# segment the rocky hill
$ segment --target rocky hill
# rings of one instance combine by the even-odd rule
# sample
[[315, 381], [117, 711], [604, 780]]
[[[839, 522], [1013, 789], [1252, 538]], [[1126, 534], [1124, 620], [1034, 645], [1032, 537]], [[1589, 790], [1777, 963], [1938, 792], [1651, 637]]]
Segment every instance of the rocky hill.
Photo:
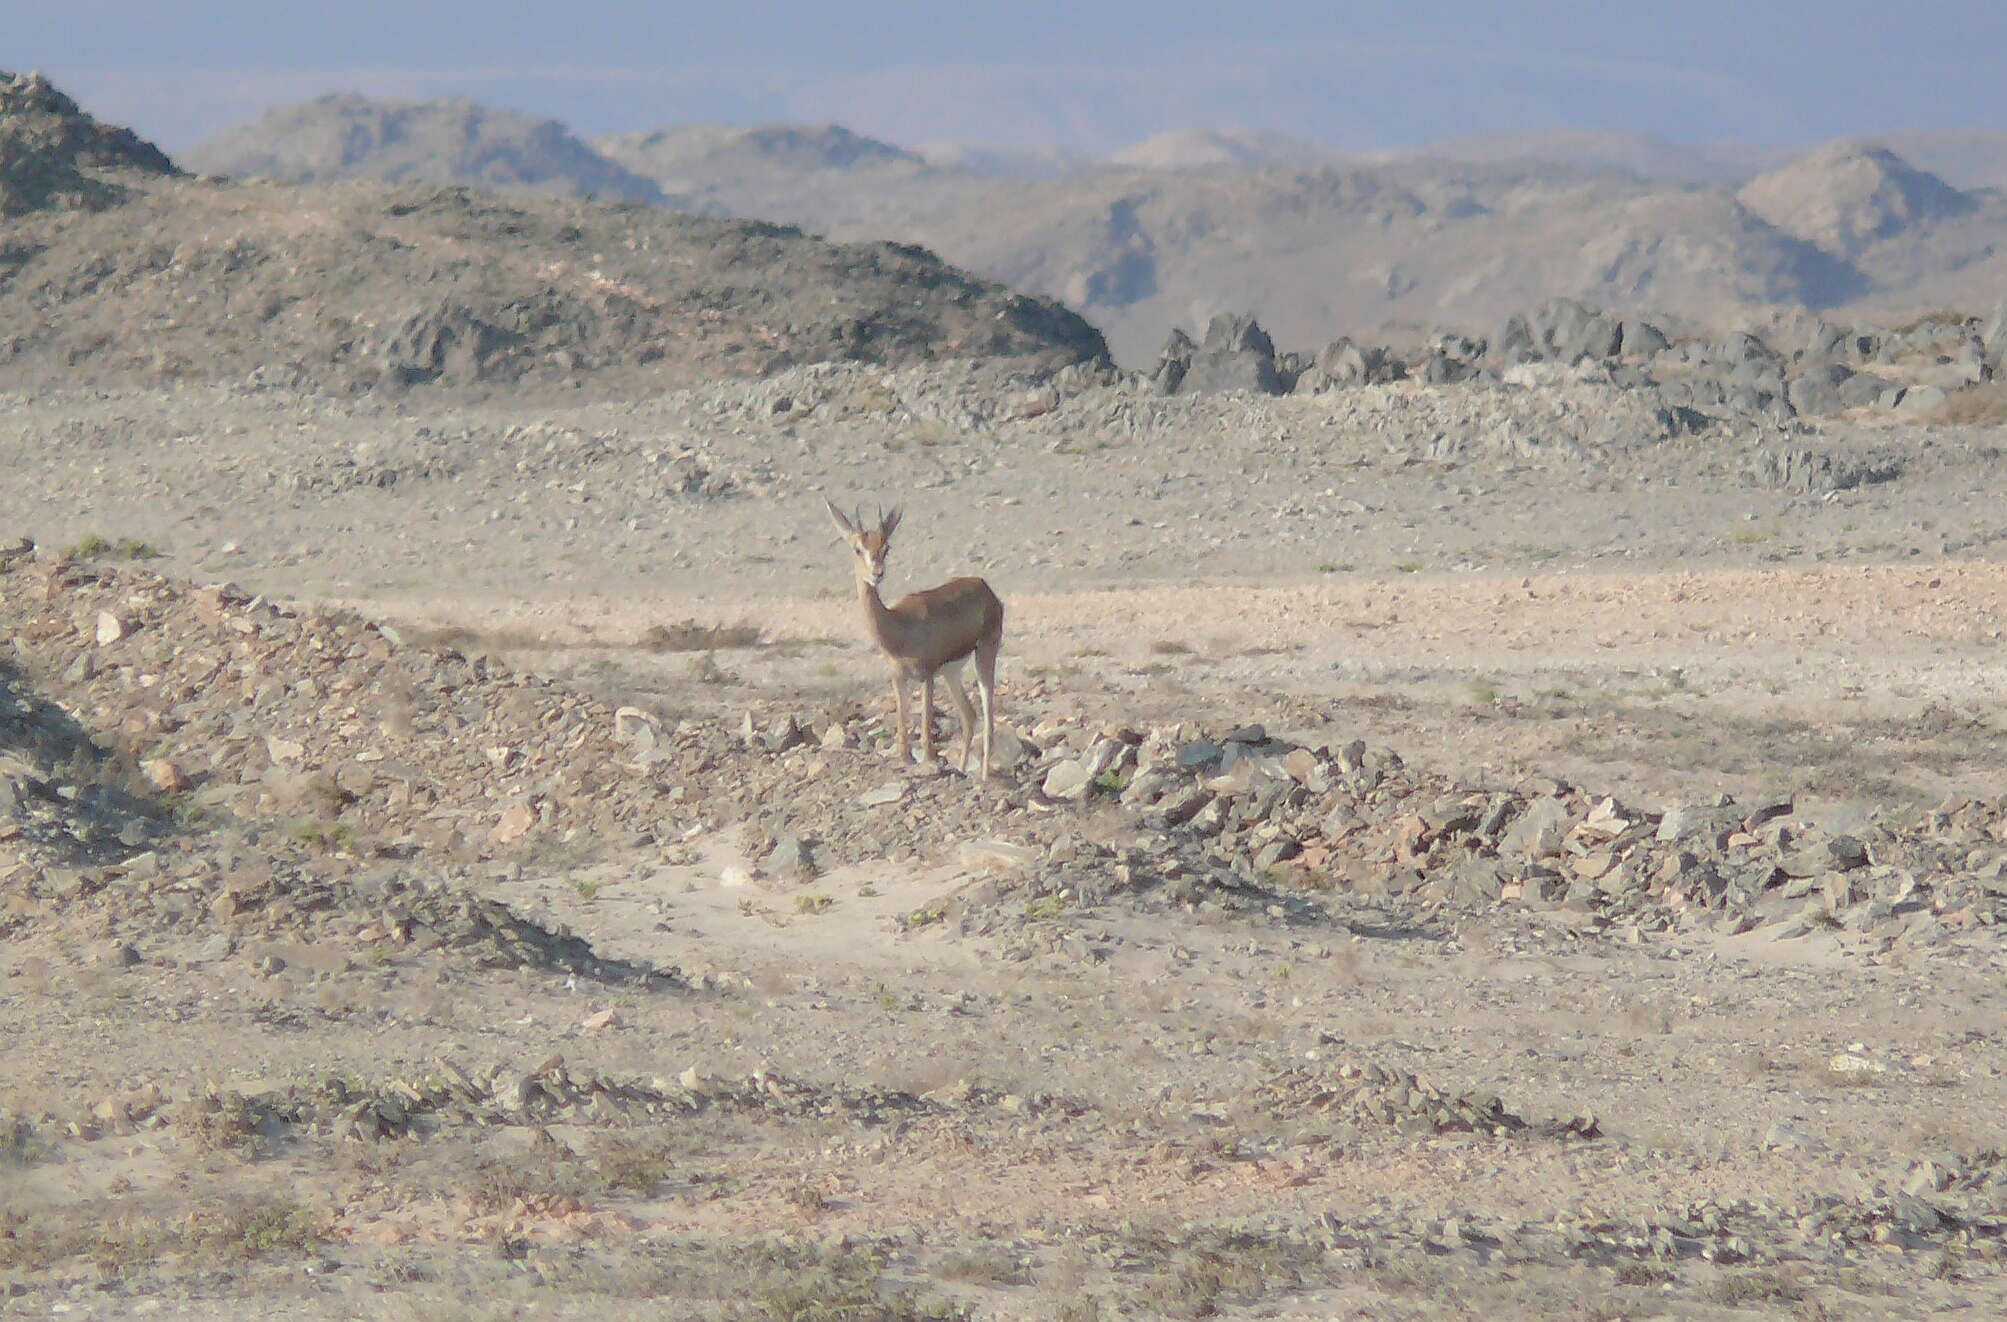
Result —
[[[0, 386], [241, 379], [338, 390], [603, 384], [620, 390], [834, 359], [897, 363], [947, 357], [1025, 357], [1069, 364], [1105, 353], [1099, 333], [1072, 313], [967, 274], [918, 249], [881, 243], [832, 245], [785, 227], [588, 200], [518, 197], [423, 185], [230, 183], [174, 177], [164, 155], [122, 132], [104, 132], [44, 84], [0, 130], [35, 149], [8, 156], [15, 197], [42, 197], [44, 209], [13, 217], [0, 231]], [[69, 196], [85, 209], [46, 209]]]
[[669, 205], [697, 212], [777, 220], [841, 239], [885, 238], [922, 244], [970, 270], [1069, 304], [1100, 327], [1121, 362], [1146, 368], [1169, 326], [1203, 324], [1215, 313], [1253, 309], [1286, 341], [1322, 344], [1336, 335], [1448, 326], [1474, 334], [1550, 296], [1585, 300], [1617, 312], [1669, 316], [1716, 330], [1811, 309], [1893, 319], [1948, 305], [1974, 311], [1971, 289], [2007, 278], [2007, 201], [1972, 185], [1989, 181], [1989, 135], [1903, 134], [1903, 144], [1958, 171], [1955, 184], [1880, 146], [1840, 143], [1803, 156], [1737, 143], [1682, 146], [1637, 133], [1579, 131], [1473, 136], [1416, 148], [1350, 154], [1296, 135], [1193, 128], [1166, 133], [1109, 158], [1012, 173], [974, 152], [911, 151], [834, 126], [685, 127], [599, 139], [592, 146], [612, 166], [649, 181]]
[[1322, 342], [1338, 330], [1445, 324], [1485, 329], [1510, 312], [1556, 293], [1622, 309], [1652, 308], [1705, 324], [1748, 320], [1778, 305], [1823, 306], [1846, 300], [1859, 282], [1852, 272], [1813, 245], [1769, 226], [1720, 189], [1667, 189], [1612, 174], [1526, 177], [1508, 172], [1432, 166], [1374, 170], [1291, 170], [1111, 173], [1020, 188], [1008, 208], [969, 209], [914, 227], [922, 241], [1020, 286], [1052, 293], [1097, 321], [1124, 363], [1147, 364], [1168, 324], [1205, 321], [1219, 311], [1254, 309], [1287, 341]]
[[112, 206], [123, 194], [119, 174], [160, 177], [178, 172], [165, 154], [126, 129], [99, 124], [40, 74], [0, 74], [0, 219], [43, 209], [90, 210]]
[[651, 181], [673, 207], [709, 214], [758, 217], [849, 237], [883, 237], [901, 232], [900, 219], [936, 214], [989, 194], [995, 178], [981, 169], [935, 164], [920, 154], [832, 125], [781, 125], [751, 126], [697, 125], [599, 138], [592, 144], [605, 158]]
[[1742, 203], [1773, 226], [1850, 260], [1875, 244], [1941, 222], [1965, 216], [1980, 208], [1980, 198], [1956, 189], [1884, 148], [1842, 143], [1823, 148], [1749, 182], [1736, 194]]
[[207, 173], [298, 182], [327, 182], [364, 178], [401, 182], [456, 183], [497, 191], [572, 196], [593, 196], [647, 203], [664, 200], [656, 184], [605, 159], [558, 122], [454, 98], [422, 102], [375, 100], [352, 94], [330, 94], [299, 105], [275, 108], [256, 120], [202, 143], [185, 155], [189, 166]]
[[1906, 160], [1963, 190], [1987, 188], [2007, 191], [2007, 130], [1911, 130], [1870, 135], [1870, 141], [1897, 153]]
[[1358, 163], [1357, 153], [1345, 153], [1310, 139], [1279, 133], [1188, 127], [1164, 132], [1109, 156], [1109, 164], [1142, 169], [1186, 170], [1225, 167], [1252, 168], [1274, 165], [1297, 166]]

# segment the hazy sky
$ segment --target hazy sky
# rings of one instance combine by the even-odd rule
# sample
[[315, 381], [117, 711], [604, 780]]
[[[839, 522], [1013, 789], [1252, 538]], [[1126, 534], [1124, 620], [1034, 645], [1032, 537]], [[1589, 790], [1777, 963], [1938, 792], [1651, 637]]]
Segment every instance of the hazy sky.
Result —
[[102, 118], [128, 124], [174, 151], [272, 107], [335, 89], [420, 98], [455, 94], [562, 119], [587, 135], [690, 121], [832, 120], [906, 144], [952, 139], [1109, 151], [1168, 128], [1196, 125], [1281, 130], [1357, 148], [1411, 144], [1463, 133], [1565, 127], [1640, 129], [1677, 141], [1810, 142], [1852, 133], [1931, 127], [2007, 128], [2007, 0], [1624, 3], [1512, 5], [1493, 0], [1213, 3], [829, 3], [427, 3], [423, 0], [346, 0], [308, 7], [263, 0], [75, 0], [59, 5], [7, 0], [0, 68], [42, 69]]

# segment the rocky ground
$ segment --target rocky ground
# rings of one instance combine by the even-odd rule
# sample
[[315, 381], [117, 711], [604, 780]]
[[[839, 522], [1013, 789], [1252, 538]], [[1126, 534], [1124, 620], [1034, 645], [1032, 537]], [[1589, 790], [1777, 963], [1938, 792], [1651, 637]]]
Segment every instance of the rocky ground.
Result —
[[[1140, 377], [960, 362], [896, 369], [830, 364], [644, 398], [528, 403], [200, 385], [0, 398], [0, 1250], [0, 1310], [76, 1315], [894, 1317], [1997, 1317], [2006, 1301], [2006, 800], [1999, 799], [2000, 430], [1870, 406], [1821, 420], [1726, 411], [1692, 420], [1589, 371], [1443, 384], [1399, 380], [1289, 396], [1165, 396]], [[905, 504], [894, 586], [981, 571], [1007, 601], [997, 778], [893, 765], [881, 665], [866, 646], [824, 499]]]

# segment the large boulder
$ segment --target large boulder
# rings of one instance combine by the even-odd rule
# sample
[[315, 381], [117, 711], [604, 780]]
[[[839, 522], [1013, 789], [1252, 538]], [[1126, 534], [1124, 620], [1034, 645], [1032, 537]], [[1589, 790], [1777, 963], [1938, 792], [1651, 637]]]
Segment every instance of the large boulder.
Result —
[[1525, 317], [1513, 313], [1490, 338], [1490, 356], [1495, 365], [1505, 367], [1536, 361], [1543, 357], [1543, 349]]
[[1640, 319], [1633, 318], [1622, 321], [1620, 330], [1622, 355], [1627, 358], [1651, 357], [1669, 347], [1669, 339], [1656, 324]]
[[1355, 344], [1349, 337], [1342, 337], [1326, 346], [1296, 380], [1295, 389], [1299, 392], [1312, 392], [1327, 388], [1369, 384], [1403, 379], [1407, 373], [1406, 367], [1399, 358], [1381, 346]]
[[[1182, 370], [1175, 368], [1174, 343], [1167, 343], [1158, 371], [1158, 388], [1166, 393], [1187, 394], [1225, 393], [1243, 391], [1270, 394], [1284, 393], [1289, 386], [1278, 369], [1273, 342], [1251, 315], [1221, 314], [1212, 319], [1201, 342], [1184, 356]], [[1176, 385], [1167, 384], [1175, 376]]]
[[1180, 328], [1173, 327], [1160, 351], [1159, 362], [1151, 377], [1154, 388], [1161, 394], [1170, 395], [1178, 393], [1190, 364], [1195, 347], [1189, 336]]
[[1722, 362], [1734, 366], [1755, 362], [1774, 364], [1780, 357], [1759, 335], [1749, 331], [1735, 331], [1724, 339], [1715, 355]]
[[1479, 374], [1487, 346], [1483, 340], [1474, 340], [1457, 332], [1443, 331], [1433, 334], [1425, 347], [1420, 366], [1421, 378], [1431, 384], [1447, 384], [1465, 381]]
[[1583, 358], [1606, 359], [1615, 357], [1621, 349], [1621, 323], [1589, 305], [1573, 299], [1557, 298], [1546, 301], [1535, 313], [1529, 326], [1548, 354], [1563, 364], [1571, 365]]
[[1804, 353], [1804, 358], [1817, 362], [1832, 361], [1848, 355], [1851, 336], [1846, 327], [1831, 324], [1821, 320], [1816, 324], [1808, 337]]
[[1793, 409], [1801, 416], [1837, 413], [1848, 406], [1841, 386], [1856, 373], [1844, 365], [1829, 361], [1819, 363], [1788, 382], [1786, 396]]
[[1991, 375], [1997, 378], [2007, 374], [2007, 299], [1997, 304], [1992, 313], [1979, 325], [1978, 332], [1984, 350], [1985, 360]]
[[1850, 408], [1874, 406], [1878, 403], [1884, 393], [1892, 389], [1893, 383], [1885, 378], [1869, 373], [1852, 373], [1838, 387], [1843, 407]]

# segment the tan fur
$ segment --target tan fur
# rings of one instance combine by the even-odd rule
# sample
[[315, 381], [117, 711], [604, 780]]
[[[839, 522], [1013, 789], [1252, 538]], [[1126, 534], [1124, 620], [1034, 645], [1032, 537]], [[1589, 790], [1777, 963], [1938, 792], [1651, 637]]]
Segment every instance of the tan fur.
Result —
[[852, 548], [857, 587], [871, 637], [892, 664], [899, 760], [909, 757], [910, 741], [906, 686], [917, 679], [922, 690], [921, 757], [933, 761], [934, 676], [942, 675], [954, 700], [964, 733], [960, 765], [966, 774], [974, 737], [975, 713], [958, 676], [960, 663], [973, 654], [983, 712], [983, 777], [990, 776], [993, 739], [995, 669], [1002, 638], [1003, 604], [981, 577], [960, 577], [929, 589], [911, 593], [888, 605], [879, 596], [892, 536], [902, 516], [898, 508], [881, 517], [876, 528], [865, 527], [860, 513], [848, 518], [831, 502], [826, 502], [831, 518]]

